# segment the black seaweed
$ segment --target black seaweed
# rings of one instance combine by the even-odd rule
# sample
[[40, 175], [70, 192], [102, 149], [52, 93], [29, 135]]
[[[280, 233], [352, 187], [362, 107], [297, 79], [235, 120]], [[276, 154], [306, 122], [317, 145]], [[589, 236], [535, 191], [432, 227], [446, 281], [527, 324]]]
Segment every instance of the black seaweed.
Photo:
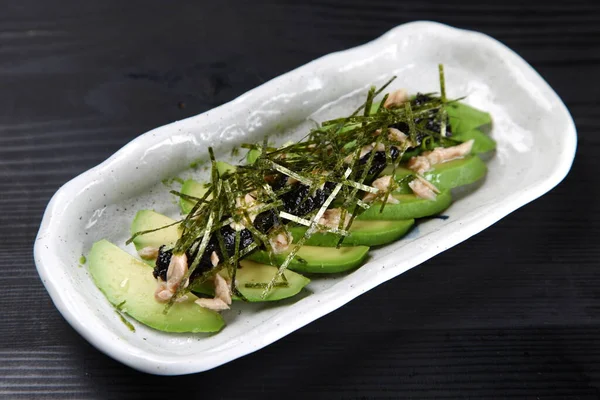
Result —
[[[427, 115], [419, 117], [415, 117], [414, 120], [415, 125], [418, 125], [424, 122], [424, 127], [428, 130], [434, 132], [441, 132], [441, 122], [439, 116], [439, 108], [432, 108]], [[424, 105], [429, 102], [435, 99], [429, 95], [418, 93], [415, 98], [411, 102], [416, 108]], [[409, 125], [405, 122], [400, 122], [390, 125], [390, 128], [395, 128], [405, 133], [409, 132]], [[417, 146], [421, 144], [424, 138], [428, 136], [428, 132], [419, 130], [416, 136], [416, 144]], [[452, 131], [450, 121], [448, 116], [446, 116], [446, 137], [452, 137]]]
[[156, 260], [155, 267], [153, 271], [153, 276], [156, 278], [160, 278], [164, 281], [168, 280], [166, 276], [168, 268], [172, 255], [172, 250], [165, 250], [166, 246], [164, 245], [159, 248], [159, 252], [158, 256]]
[[302, 184], [297, 184], [295, 189], [282, 195], [281, 199], [283, 202], [283, 210], [288, 213], [300, 216], [303, 216], [321, 207], [336, 185], [330, 181], [324, 184], [323, 189], [317, 189], [314, 195], [310, 197], [310, 187]]
[[[310, 213], [318, 209], [323, 205], [335, 186], [335, 183], [327, 182], [322, 189], [317, 189], [314, 195], [310, 197], [310, 190], [308, 186], [296, 183], [294, 189], [280, 196], [283, 201], [282, 209], [287, 212], [302, 216]], [[190, 277], [192, 280], [200, 276], [207, 271], [213, 268], [211, 258], [212, 252], [216, 253], [220, 261], [224, 260], [217, 235], [213, 234], [210, 239], [197, 267]], [[271, 209], [257, 215], [253, 223], [254, 227], [260, 232], [265, 234], [281, 224], [277, 211]], [[166, 280], [167, 271], [172, 254], [172, 250], [164, 250], [164, 246], [161, 246], [154, 270], [154, 276]], [[230, 257], [235, 255], [235, 230], [228, 225], [221, 227], [220, 232], [223, 238], [224, 247]], [[247, 229], [241, 229], [239, 251], [251, 245], [254, 241], [253, 234]], [[194, 259], [198, 253], [192, 253], [186, 252], [188, 259]], [[385, 153], [381, 151], [383, 161], [385, 164]]]
[[271, 209], [257, 215], [253, 223], [254, 227], [260, 232], [266, 234], [274, 227], [281, 224], [278, 214], [274, 209]]
[[[386, 168], [387, 164], [386, 154], [385, 151], [377, 151], [374, 156], [370, 167], [368, 171], [368, 176], [372, 177], [376, 177], [378, 175]], [[390, 146], [390, 153], [392, 160], [396, 160], [400, 154], [400, 152], [398, 148], [394, 146]], [[371, 153], [367, 153], [366, 155], [362, 157], [359, 161], [359, 165], [365, 165], [369, 158]]]
[[[225, 259], [220, 248], [217, 235], [213, 234], [210, 239], [207, 246], [197, 267], [191, 276], [192, 280], [200, 276], [205, 272], [213, 268], [211, 257], [212, 253], [215, 252], [221, 262]], [[220, 229], [220, 234], [222, 235], [224, 247], [227, 253], [228, 257], [232, 257], [235, 252], [235, 230], [228, 225], [221, 227]], [[251, 245], [254, 241], [252, 233], [247, 229], [242, 229], [240, 232], [240, 240], [239, 249], [242, 250]], [[192, 259], [196, 257], [197, 253], [188, 255], [188, 258]]]
[[[214, 251], [220, 259], [218, 260], [223, 260], [224, 258], [219, 245], [217, 235], [213, 234], [205, 250], [197, 268], [196, 268], [191, 276], [192, 280], [200, 276], [205, 272], [213, 268], [211, 256]], [[155, 278], [160, 277], [163, 281], [167, 281], [167, 271], [172, 255], [172, 250], [166, 250], [164, 245], [160, 247], [153, 274]], [[235, 230], [228, 225], [221, 228], [220, 232], [223, 238], [224, 244], [229, 257], [233, 256], [235, 252]], [[240, 250], [244, 249], [254, 242], [252, 234], [247, 228], [240, 231]], [[186, 256], [190, 260], [197, 256], [197, 249], [196, 252], [186, 252]]]

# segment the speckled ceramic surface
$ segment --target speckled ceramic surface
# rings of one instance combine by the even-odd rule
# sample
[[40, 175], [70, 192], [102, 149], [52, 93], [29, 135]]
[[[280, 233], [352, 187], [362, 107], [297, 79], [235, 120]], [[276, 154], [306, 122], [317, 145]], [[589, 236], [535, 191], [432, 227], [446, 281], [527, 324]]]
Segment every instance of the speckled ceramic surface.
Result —
[[[565, 106], [543, 79], [520, 57], [490, 37], [429, 22], [417, 22], [397, 27], [380, 38], [363, 46], [326, 56], [275, 79], [214, 110], [152, 130], [131, 142], [106, 161], [69, 182], [56, 193], [47, 208], [35, 244], [35, 260], [40, 275], [56, 306], [71, 325], [97, 348], [131, 367], [154, 374], [174, 375], [205, 371], [259, 349], [341, 306], [368, 290], [398, 275], [479, 232], [513, 211], [547, 192], [564, 178], [572, 163], [576, 145], [575, 126]], [[161, 180], [175, 176], [202, 178], [202, 169], [189, 169], [190, 163], [207, 159], [206, 149], [211, 144], [225, 161], [232, 147], [243, 142], [260, 140], [267, 134], [281, 142], [293, 138], [323, 119], [346, 114], [362, 101], [370, 84], [380, 85], [392, 75], [399, 76], [392, 86], [425, 92], [438, 90], [437, 63], [445, 64], [447, 89], [449, 97], [468, 96], [465, 102], [492, 113], [494, 124], [491, 134], [498, 143], [498, 151], [489, 161], [489, 173], [483, 185], [455, 202], [447, 212], [450, 218], [444, 221], [435, 219], [422, 223], [403, 240], [372, 252], [369, 261], [358, 270], [345, 275], [313, 280], [304, 295], [275, 304], [235, 304], [234, 309], [223, 313], [227, 326], [219, 334], [164, 334], [133, 321], [137, 332], [132, 332], [122, 323], [112, 307], [93, 283], [85, 268], [78, 267], [78, 261], [96, 239], [107, 238], [133, 254], [133, 248], [124, 246], [131, 220], [137, 210], [149, 207], [169, 215], [177, 215], [177, 208]]]

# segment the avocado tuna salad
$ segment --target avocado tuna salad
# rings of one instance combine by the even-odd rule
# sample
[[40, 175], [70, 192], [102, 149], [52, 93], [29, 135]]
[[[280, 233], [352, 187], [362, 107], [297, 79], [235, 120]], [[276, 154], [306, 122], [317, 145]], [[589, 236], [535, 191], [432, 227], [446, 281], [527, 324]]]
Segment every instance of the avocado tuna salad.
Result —
[[438, 215], [451, 206], [453, 189], [479, 182], [486, 176], [487, 167], [480, 155], [494, 151], [496, 143], [485, 133], [492, 124], [491, 116], [456, 99], [446, 98], [443, 69], [440, 65], [440, 93], [409, 93], [402, 89], [386, 91], [393, 78], [380, 88], [370, 88], [363, 104], [349, 116], [322, 122], [301, 140], [276, 147], [266, 141], [243, 145], [248, 151], [244, 162], [234, 166], [218, 160], [210, 148], [210, 178], [207, 183], [189, 179], [171, 193], [178, 198], [181, 214], [174, 219], [153, 210], [139, 210], [131, 224], [131, 237], [126, 244], [133, 243], [138, 253], [135, 257], [106, 240], [96, 241], [88, 255], [88, 268], [97, 286], [119, 311], [152, 328], [168, 332], [217, 332], [225, 325], [220, 312], [235, 307], [235, 301], [254, 302], [276, 301], [298, 295], [311, 280], [326, 274], [347, 272], [358, 268], [366, 261], [371, 247], [385, 245], [401, 239], [420, 219]]

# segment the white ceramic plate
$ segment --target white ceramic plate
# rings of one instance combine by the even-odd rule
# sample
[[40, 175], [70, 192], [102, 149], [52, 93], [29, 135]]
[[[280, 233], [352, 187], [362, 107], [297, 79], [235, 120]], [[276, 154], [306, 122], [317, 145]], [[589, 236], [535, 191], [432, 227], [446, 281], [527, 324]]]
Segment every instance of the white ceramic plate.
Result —
[[[416, 22], [397, 27], [376, 40], [360, 47], [328, 55], [273, 80], [214, 110], [152, 130], [132, 141], [106, 161], [65, 184], [54, 196], [47, 207], [35, 245], [35, 260], [40, 276], [56, 306], [70, 324], [93, 345], [110, 356], [134, 368], [151, 373], [169, 375], [192, 373], [210, 369], [257, 350], [343, 305], [356, 297], [481, 231], [513, 211], [547, 192], [565, 177], [573, 161], [576, 145], [576, 131], [568, 111], [555, 92], [524, 60], [502, 44], [483, 34], [456, 29], [432, 22]], [[155, 331], [133, 321], [137, 332], [129, 331], [93, 283], [85, 268], [78, 268], [78, 258], [87, 252], [94, 241], [105, 237], [133, 253], [133, 249], [124, 247], [131, 219], [138, 208], [151, 207], [163, 213], [176, 215], [177, 209], [160, 180], [175, 176], [197, 176], [188, 166], [199, 158], [206, 159], [206, 146], [213, 145], [218, 154], [226, 155], [235, 144], [259, 141], [267, 134], [281, 133], [281, 126], [291, 127], [277, 137], [280, 142], [312, 126], [310, 120], [345, 115], [363, 100], [370, 84], [380, 85], [392, 75], [398, 76], [392, 87], [426, 92], [438, 90], [437, 63], [445, 64], [447, 90], [450, 97], [468, 96], [466, 102], [491, 113], [494, 119], [492, 135], [498, 142], [498, 151], [489, 163], [489, 174], [483, 186], [453, 204], [447, 212], [449, 220], [431, 220], [422, 224], [405, 239], [374, 252], [366, 265], [346, 275], [314, 280], [309, 286], [310, 294], [281, 304], [235, 304], [234, 310], [223, 313], [228, 325], [217, 335], [167, 334]]]

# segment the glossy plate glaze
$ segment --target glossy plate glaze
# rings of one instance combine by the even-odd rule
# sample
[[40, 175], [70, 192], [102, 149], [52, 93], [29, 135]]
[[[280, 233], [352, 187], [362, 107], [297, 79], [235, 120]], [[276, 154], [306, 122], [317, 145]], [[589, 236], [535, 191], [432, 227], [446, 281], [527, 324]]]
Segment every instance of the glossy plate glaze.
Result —
[[[222, 106], [197, 116], [158, 128], [138, 137], [103, 163], [65, 184], [54, 196], [47, 207], [35, 244], [35, 260], [40, 276], [56, 306], [70, 324], [98, 349], [131, 367], [154, 374], [172, 375], [198, 372], [210, 369], [259, 349], [341, 306], [377, 285], [398, 275], [481, 231], [513, 211], [547, 192], [561, 181], [570, 169], [576, 148], [576, 130], [567, 109], [553, 90], [524, 60], [502, 44], [483, 34], [460, 30], [429, 22], [416, 22], [397, 27], [376, 40], [360, 47], [326, 56], [275, 79]], [[455, 202], [447, 212], [450, 218], [444, 221], [435, 219], [422, 223], [406, 238], [382, 249], [376, 249], [363, 267], [349, 274], [313, 280], [305, 294], [278, 304], [235, 304], [233, 310], [222, 313], [228, 325], [216, 335], [164, 334], [132, 321], [137, 331], [131, 332], [93, 283], [85, 267], [78, 267], [79, 257], [88, 251], [93, 242], [105, 237], [134, 254], [133, 248], [124, 245], [133, 215], [138, 209], [149, 207], [170, 215], [177, 214], [177, 206], [160, 180], [176, 176], [201, 177], [202, 169], [191, 169], [189, 164], [207, 159], [206, 146], [213, 145], [218, 155], [227, 155], [236, 144], [261, 140], [267, 134], [281, 142], [294, 137], [325, 118], [345, 115], [363, 100], [369, 85], [380, 85], [392, 75], [398, 76], [392, 87], [425, 92], [438, 90], [437, 63], [445, 64], [447, 92], [450, 97], [468, 96], [465, 101], [492, 114], [495, 122], [491, 134], [498, 141], [498, 150], [489, 162], [489, 173], [483, 185]]]

